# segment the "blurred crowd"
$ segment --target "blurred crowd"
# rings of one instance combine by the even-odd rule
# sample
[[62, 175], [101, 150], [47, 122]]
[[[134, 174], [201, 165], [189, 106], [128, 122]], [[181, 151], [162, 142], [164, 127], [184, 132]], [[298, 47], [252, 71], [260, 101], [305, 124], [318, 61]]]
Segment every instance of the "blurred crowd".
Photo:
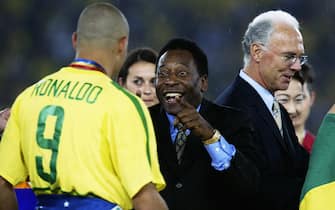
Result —
[[[110, 2], [119, 7], [128, 18], [131, 29], [130, 34], [129, 50], [143, 46], [151, 46], [156, 50], [169, 38], [175, 36], [186, 36], [198, 42], [208, 55], [209, 67], [211, 71], [209, 91], [206, 93], [208, 98], [213, 99], [221, 92], [223, 87], [227, 86], [242, 65], [242, 52], [240, 43], [245, 26], [251, 18], [260, 12], [270, 9], [282, 9], [294, 14], [301, 23], [301, 28], [304, 38], [306, 52], [309, 56], [309, 61], [315, 67], [316, 76], [315, 89], [317, 96], [310, 118], [307, 123], [314, 133], [317, 129], [323, 116], [334, 99], [332, 95], [334, 75], [333, 71], [334, 65], [332, 58], [332, 51], [335, 47], [334, 29], [332, 22], [335, 12], [335, 5], [331, 0], [315, 1], [309, 0], [303, 1], [293, 0], [253, 0], [229, 1], [213, 0], [209, 1], [191, 0], [178, 1], [174, 0], [167, 1], [141, 0], [115, 0]], [[0, 50], [0, 64], [2, 68], [0, 72], [0, 108], [10, 106], [17, 95], [26, 87], [65, 63], [71, 62], [73, 51], [70, 38], [81, 8], [88, 3], [95, 2], [95, 0], [48, 1], [40, 0], [5, 0], [0, 3], [0, 22], [2, 46]]]

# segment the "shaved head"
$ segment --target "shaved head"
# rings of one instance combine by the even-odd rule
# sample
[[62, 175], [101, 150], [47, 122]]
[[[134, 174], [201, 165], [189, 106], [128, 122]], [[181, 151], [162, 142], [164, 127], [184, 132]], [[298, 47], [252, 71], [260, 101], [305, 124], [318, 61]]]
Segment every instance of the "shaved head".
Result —
[[129, 28], [127, 20], [119, 9], [108, 3], [94, 3], [83, 10], [80, 16], [78, 21], [77, 28], [78, 47], [90, 46], [101, 47], [108, 46], [112, 42], [114, 42], [124, 37], [128, 37], [129, 32]]

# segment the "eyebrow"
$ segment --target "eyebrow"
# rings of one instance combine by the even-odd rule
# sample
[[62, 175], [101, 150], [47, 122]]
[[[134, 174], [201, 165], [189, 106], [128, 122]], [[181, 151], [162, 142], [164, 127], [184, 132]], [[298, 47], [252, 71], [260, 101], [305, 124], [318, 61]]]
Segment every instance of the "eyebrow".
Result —
[[135, 75], [134, 79], [143, 79], [141, 80], [145, 79], [141, 76], [139, 76]]
[[277, 96], [285, 96], [289, 97], [290, 95], [286, 93], [278, 93]]

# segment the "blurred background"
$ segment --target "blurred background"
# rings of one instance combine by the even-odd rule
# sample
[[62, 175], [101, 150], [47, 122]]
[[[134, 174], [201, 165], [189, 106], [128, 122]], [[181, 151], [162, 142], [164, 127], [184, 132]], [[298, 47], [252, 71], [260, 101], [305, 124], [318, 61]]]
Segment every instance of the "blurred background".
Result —
[[[324, 115], [335, 101], [335, 64], [333, 51], [335, 47], [335, 1], [331, 0], [208, 0], [168, 0], [164, 1], [156, 0], [107, 0], [122, 10], [129, 22], [131, 30], [130, 35], [129, 50], [137, 47], [148, 46], [158, 50], [170, 38], [178, 36], [190, 38], [197, 42], [208, 55], [210, 71], [209, 80], [209, 90], [206, 97], [213, 100], [235, 77], [243, 64], [242, 57], [241, 40], [249, 22], [260, 13], [272, 9], [281, 9], [289, 12], [297, 18], [300, 23], [305, 45], [305, 51], [316, 72], [316, 80], [314, 86], [318, 95], [308, 123], [308, 128], [315, 133], [319, 126]], [[59, 0], [55, 1], [39, 0], [1, 0], [0, 7], [0, 67], [0, 109], [11, 105], [16, 96], [25, 88], [46, 75], [71, 62], [74, 56], [71, 41], [71, 36], [76, 27], [76, 21], [82, 9], [88, 4], [97, 1], [91, 0]]]

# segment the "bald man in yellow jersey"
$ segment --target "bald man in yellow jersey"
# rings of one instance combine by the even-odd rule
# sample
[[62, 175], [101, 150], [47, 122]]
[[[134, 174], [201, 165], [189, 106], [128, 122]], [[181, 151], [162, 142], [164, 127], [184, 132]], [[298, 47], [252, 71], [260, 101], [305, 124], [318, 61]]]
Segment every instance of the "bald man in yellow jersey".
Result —
[[123, 14], [111, 4], [105, 3], [95, 3], [84, 9], [79, 18], [77, 29], [72, 38], [73, 45], [76, 50], [75, 60], [67, 66], [52, 74], [47, 76], [21, 93], [15, 101], [12, 107], [11, 114], [0, 145], [0, 209], [12, 210], [18, 208], [12, 186], [24, 180], [29, 176], [32, 187], [39, 201], [37, 209], [49, 210], [60, 209], [101, 210], [108, 209], [140, 209], [153, 210], [168, 209], [158, 192], [166, 186], [160, 171], [157, 157], [155, 137], [151, 119], [146, 107], [140, 99], [123, 89], [110, 79], [116, 76], [125, 57], [128, 43], [129, 30], [127, 21]]

